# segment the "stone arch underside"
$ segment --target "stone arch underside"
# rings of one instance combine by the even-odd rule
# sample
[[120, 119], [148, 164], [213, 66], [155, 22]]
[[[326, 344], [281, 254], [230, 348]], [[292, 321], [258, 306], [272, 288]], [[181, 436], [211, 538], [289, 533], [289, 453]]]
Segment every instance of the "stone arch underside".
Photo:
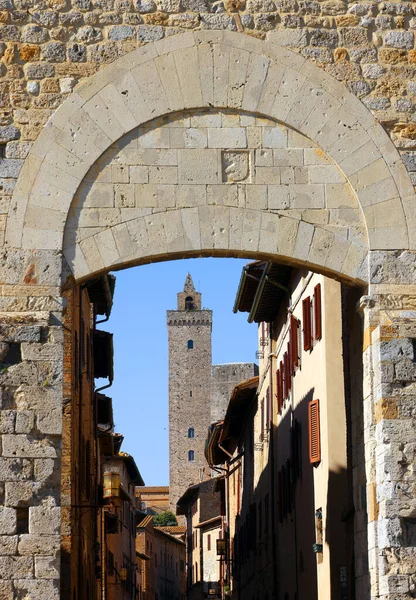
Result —
[[[336, 272], [350, 279], [367, 279], [363, 264], [367, 250], [391, 250], [412, 249], [416, 246], [415, 231], [414, 191], [398, 152], [387, 135], [368, 110], [340, 83], [300, 56], [269, 42], [264, 42], [231, 32], [199, 32], [183, 34], [148, 44], [123, 57], [81, 85], [55, 113], [36, 141], [19, 177], [8, 219], [6, 242], [16, 248], [62, 250], [65, 229], [65, 254], [76, 276], [83, 277], [95, 271], [146, 258], [185, 253], [280, 254], [323, 270]], [[74, 219], [79, 219], [80, 200], [92, 174], [99, 174], [104, 156], [123, 145], [129, 133], [146, 125], [154, 129], [159, 118], [185, 112], [189, 115], [208, 110], [212, 114], [231, 114], [270, 119], [277, 130], [282, 124], [290, 131], [300, 133], [322, 152], [356, 201], [353, 207], [360, 227], [366, 229], [367, 241], [355, 239], [348, 230], [348, 223], [336, 230], [323, 220], [327, 206], [311, 207], [316, 213], [315, 220], [293, 213], [294, 207], [270, 208], [269, 204], [226, 206], [206, 200], [197, 206], [178, 205], [173, 212], [156, 205], [152, 213], [133, 217], [139, 229], [145, 223], [144, 248], [134, 239], [134, 246], [114, 254], [114, 232], [128, 227], [126, 222], [98, 223], [99, 230], [91, 236], [74, 227]], [[101, 252], [95, 266], [94, 248], [82, 253], [81, 246], [88, 239], [100, 242], [108, 257], [104, 260]], [[220, 161], [222, 152], [246, 151], [253, 159], [255, 149], [230, 143], [216, 149]], [[230, 227], [241, 222], [238, 241], [230, 243]], [[218, 184], [230, 188], [238, 183], [222, 180]], [[184, 223], [188, 223], [190, 234], [200, 241], [184, 235]], [[257, 193], [262, 185], [251, 172]], [[218, 176], [223, 178], [224, 164], [218, 164]], [[220, 233], [228, 227], [228, 240]]]
[[216, 254], [279, 256], [293, 262], [302, 261], [354, 278], [365, 277], [360, 271], [367, 254], [368, 242], [363, 215], [354, 192], [342, 172], [325, 153], [306, 137], [272, 120], [242, 111], [207, 109], [183, 111], [153, 120], [123, 136], [100, 157], [86, 175], [75, 196], [67, 219], [64, 238], [64, 254], [77, 279], [108, 268], [177, 255], [205, 253]]

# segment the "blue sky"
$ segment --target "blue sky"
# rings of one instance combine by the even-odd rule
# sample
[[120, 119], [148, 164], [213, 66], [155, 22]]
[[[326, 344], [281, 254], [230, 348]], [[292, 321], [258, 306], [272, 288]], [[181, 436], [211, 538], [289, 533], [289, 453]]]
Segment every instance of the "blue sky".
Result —
[[147, 485], [168, 485], [168, 368], [166, 310], [177, 308], [177, 292], [182, 291], [187, 272], [191, 273], [196, 289], [202, 293], [202, 306], [213, 310], [213, 364], [232, 362], [255, 362], [256, 340], [256, 326], [247, 323], [247, 314], [234, 314], [232, 310], [242, 268], [248, 261], [239, 259], [199, 258], [151, 264], [114, 273], [117, 277], [113, 309], [109, 322], [98, 326], [114, 333], [115, 361], [115, 379], [112, 387], [104, 392], [113, 398], [113, 402], [116, 431], [124, 435], [123, 450], [132, 454]]

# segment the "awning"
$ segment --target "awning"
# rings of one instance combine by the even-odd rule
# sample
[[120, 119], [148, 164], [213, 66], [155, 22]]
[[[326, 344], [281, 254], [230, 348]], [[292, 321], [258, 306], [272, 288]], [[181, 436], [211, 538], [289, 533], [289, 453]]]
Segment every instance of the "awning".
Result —
[[116, 279], [114, 275], [107, 274], [92, 280], [87, 283], [87, 287], [90, 301], [94, 306], [95, 314], [104, 315], [108, 318], [110, 315], [112, 307]]
[[218, 447], [218, 444], [222, 430], [224, 421], [222, 420], [215, 423], [211, 424], [208, 430], [208, 434], [205, 445], [205, 457], [210, 468], [212, 468], [216, 465], [220, 465], [225, 463], [227, 459], [227, 455]]
[[288, 287], [291, 271], [291, 267], [286, 266], [275, 263], [263, 261], [255, 261], [245, 266], [242, 272], [234, 306], [234, 312], [249, 312], [248, 322], [272, 322], [277, 315], [282, 301], [288, 296]]
[[98, 425], [105, 428], [110, 429], [114, 427], [113, 415], [112, 398], [100, 393], [96, 393], [97, 411], [97, 421]]
[[113, 365], [113, 334], [99, 330], [95, 330], [94, 333], [93, 344], [94, 366], [94, 378], [108, 378], [111, 384], [114, 378]]

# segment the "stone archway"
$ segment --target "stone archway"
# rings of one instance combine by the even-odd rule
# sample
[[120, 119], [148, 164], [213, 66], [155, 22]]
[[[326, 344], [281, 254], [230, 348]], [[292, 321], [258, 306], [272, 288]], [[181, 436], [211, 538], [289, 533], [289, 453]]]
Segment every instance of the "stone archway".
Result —
[[[15, 534], [14, 490], [26, 495], [28, 505], [39, 489], [51, 499], [54, 515], [58, 515], [59, 486], [52, 474], [60, 470], [60, 410], [62, 399], [62, 340], [60, 284], [63, 272], [61, 251], [78, 279], [103, 270], [178, 256], [208, 254], [278, 257], [350, 280], [368, 284], [372, 295], [364, 298], [365, 430], [369, 538], [373, 543], [367, 548], [373, 596], [393, 597], [395, 591], [389, 551], [395, 547], [404, 561], [412, 555], [411, 540], [405, 537], [414, 515], [414, 505], [399, 485], [403, 479], [415, 486], [409, 467], [414, 428], [412, 384], [416, 378], [411, 360], [401, 352], [401, 340], [415, 337], [414, 314], [416, 307], [414, 256], [416, 241], [415, 193], [397, 150], [370, 112], [341, 84], [302, 57], [275, 44], [226, 31], [196, 31], [147, 44], [110, 65], [75, 90], [51, 118], [36, 141], [21, 171], [7, 220], [6, 241], [1, 264], [3, 309], [1, 331], [4, 342], [22, 344], [22, 362], [0, 376], [0, 383], [14, 411], [32, 412], [38, 434], [26, 436], [25, 422], [3, 436], [2, 453], [12, 473], [12, 460], [18, 460], [22, 476], [6, 475], [6, 512], [11, 524], [6, 533]], [[126, 166], [147, 168], [145, 182], [124, 182], [121, 170], [106, 183], [114, 205], [105, 206], [105, 194], [97, 189], [106, 166], [121, 167], [125, 145], [143, 138], [143, 127], [156, 132], [172, 125], [179, 116], [194, 119], [200, 113], [238, 117], [245, 145], [235, 140], [201, 148], [210, 156], [217, 180], [193, 182], [206, 188], [201, 202], [195, 207], [195, 189], [184, 205], [185, 194], [164, 207], [162, 191], [143, 187], [131, 207], [127, 189], [119, 193], [120, 206], [115, 205], [116, 185], [151, 186], [152, 158]], [[286, 159], [292, 150], [316, 149], [323, 159], [322, 180], [315, 184], [309, 170], [298, 173], [299, 180], [273, 181], [273, 170], [257, 181], [255, 150], [278, 150], [264, 142], [264, 130], [259, 145], [248, 143], [247, 128], [263, 128], [251, 119], [266, 119], [272, 135], [284, 131], [293, 143], [285, 145]], [[306, 193], [310, 206], [290, 205], [297, 185], [341, 186], [349, 198], [348, 217], [335, 223], [328, 218], [327, 198]], [[55, 552], [58, 541], [57, 516], [25, 550], [32, 560], [36, 553]], [[231, 163], [238, 169], [237, 153], [244, 150], [248, 174], [235, 185], [244, 187], [244, 199], [223, 199], [234, 185], [227, 179]], [[57, 598], [52, 584], [38, 584], [35, 572], [32, 588]], [[189, 149], [196, 158], [198, 148], [169, 143], [167, 149]], [[211, 201], [217, 185], [220, 200]], [[141, 205], [144, 198], [152, 196], [149, 205]], [[273, 152], [272, 169], [279, 168]], [[288, 196], [289, 206], [278, 203]], [[305, 164], [305, 151], [301, 167], [320, 166]], [[240, 223], [232, 240], [229, 234]], [[17, 566], [14, 580], [20, 580]]]
[[[368, 236], [368, 250], [410, 249], [414, 246], [413, 232], [414, 214], [411, 208], [414, 191], [399, 155], [385, 132], [366, 108], [342, 85], [298, 55], [276, 45], [231, 32], [190, 32], [143, 46], [106, 68], [76, 90], [56, 112], [40, 135], [26, 161], [18, 181], [9, 215], [6, 236], [7, 243], [14, 247], [61, 250], [67, 216], [81, 182], [103, 153], [134, 129], [169, 114], [200, 109], [220, 110], [225, 109], [267, 117], [309, 138], [338, 167], [357, 198], [356, 207], [361, 209]], [[317, 248], [311, 250], [307, 243], [297, 259], [327, 269], [328, 249], [341, 242], [328, 227], [323, 234], [318, 219], [309, 232], [299, 231], [299, 237], [310, 236], [310, 240], [316, 239]], [[332, 265], [332, 270], [352, 278], [368, 279], [359, 273], [363, 259], [362, 248], [343, 234], [343, 256], [354, 255], [353, 266]], [[91, 270], [82, 263], [82, 252], [74, 245], [70, 261], [81, 277]], [[284, 221], [284, 206], [280, 218], [270, 216], [266, 228], [277, 238], [277, 224]], [[269, 252], [291, 256], [290, 248], [279, 249], [276, 243], [267, 236]], [[263, 213], [274, 214], [262, 203], [252, 208]], [[249, 250], [243, 245], [235, 249], [226, 244], [223, 250]], [[231, 139], [223, 148], [235, 150]], [[218, 211], [212, 211], [212, 220], [218, 219]], [[114, 263], [122, 263], [124, 257], [117, 256]]]

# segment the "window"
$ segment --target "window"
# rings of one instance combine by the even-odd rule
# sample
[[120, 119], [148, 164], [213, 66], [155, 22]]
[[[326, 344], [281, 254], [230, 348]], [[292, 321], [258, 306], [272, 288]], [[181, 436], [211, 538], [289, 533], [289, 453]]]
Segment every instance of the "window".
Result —
[[299, 321], [291, 314], [290, 323], [290, 358], [292, 365], [291, 371], [293, 371], [300, 366], [299, 363], [299, 356], [298, 337]]
[[312, 340], [311, 317], [311, 300], [309, 296], [302, 301], [303, 320], [303, 347], [305, 351], [312, 350]]
[[191, 390], [189, 396], [190, 394], [190, 398], [192, 398], [192, 392]]
[[322, 338], [322, 328], [321, 305], [321, 285], [317, 284], [314, 288], [313, 306], [314, 308], [314, 337], [316, 341]]
[[189, 450], [188, 453], [188, 461], [192, 461], [191, 462], [195, 460], [194, 456], [194, 452], [193, 450]]
[[194, 438], [195, 436], [194, 428], [192, 427], [191, 426], [188, 430], [188, 438]]
[[193, 297], [189, 296], [185, 298], [185, 310], [194, 310], [195, 308]]
[[188, 350], [191, 349], [195, 348], [194, 347], [194, 343], [193, 340], [188, 340], [187, 345]]
[[319, 404], [319, 400], [313, 400], [309, 402], [308, 408], [309, 440], [309, 456], [311, 464], [315, 464], [319, 463], [321, 459], [320, 438], [320, 423]]
[[207, 550], [210, 551], [211, 549], [211, 536], [209, 533], [207, 536]]

